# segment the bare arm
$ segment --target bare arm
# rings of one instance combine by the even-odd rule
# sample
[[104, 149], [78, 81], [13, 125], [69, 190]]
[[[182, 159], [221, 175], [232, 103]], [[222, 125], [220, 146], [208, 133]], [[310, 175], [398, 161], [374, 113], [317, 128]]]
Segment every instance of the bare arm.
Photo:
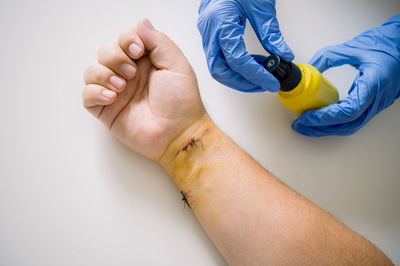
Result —
[[[371, 243], [341, 223], [329, 214], [291, 189], [280, 181], [256, 162], [218, 128], [206, 115], [204, 118], [172, 142], [160, 162], [177, 186], [185, 195], [189, 204], [207, 233], [230, 265], [260, 265], [283, 264], [338, 265], [352, 264], [361, 265], [392, 265], [385, 255]], [[195, 138], [197, 145], [189, 145], [186, 151], [181, 150]]]
[[186, 198], [203, 227], [224, 257], [232, 265], [308, 264], [313, 265], [341, 265], [346, 264], [369, 265], [388, 265], [392, 264], [381, 251], [368, 241], [338, 221], [333, 217], [288, 187], [263, 168], [239, 147], [212, 122], [202, 105], [195, 76], [189, 64], [177, 46], [163, 34], [155, 30], [146, 19], [121, 35], [117, 43], [104, 46], [99, 52], [99, 63], [89, 66], [85, 74], [86, 86], [83, 93], [83, 102], [88, 111], [105, 124], [116, 138], [136, 152], [159, 163], [166, 171]]

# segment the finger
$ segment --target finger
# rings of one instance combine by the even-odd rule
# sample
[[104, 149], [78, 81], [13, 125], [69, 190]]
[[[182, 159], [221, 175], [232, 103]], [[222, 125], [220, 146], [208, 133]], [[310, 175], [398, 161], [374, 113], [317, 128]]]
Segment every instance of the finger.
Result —
[[219, 55], [217, 55], [212, 62], [208, 64], [210, 71], [212, 76], [221, 83], [233, 89], [245, 92], [262, 92], [266, 90], [249, 81], [243, 78], [243, 76], [231, 70], [227, 64], [224, 58]]
[[142, 41], [137, 33], [137, 29], [135, 28], [130, 28], [119, 36], [118, 43], [122, 50], [133, 59], [138, 59], [142, 57], [145, 51], [143, 42]]
[[246, 14], [258, 38], [263, 46], [270, 54], [274, 54], [278, 55], [283, 59], [288, 62], [292, 61], [294, 59], [294, 55], [292, 51], [285, 41], [280, 30], [278, 21], [276, 17], [276, 12], [275, 5], [269, 1], [262, 1], [259, 6], [257, 12], [252, 11], [251, 14]]
[[359, 51], [358, 49], [350, 47], [345, 44], [340, 44], [338, 45], [334, 45], [325, 47], [321, 49], [312, 57], [308, 63], [316, 67], [319, 71], [323, 72], [332, 67], [340, 66], [345, 64], [349, 64], [357, 68], [360, 64], [360, 56], [358, 55]]
[[240, 17], [236, 17], [228, 20], [221, 27], [219, 38], [219, 43], [224, 56], [229, 67], [235, 72], [252, 83], [266, 90], [275, 92], [279, 90], [280, 86], [279, 81], [260, 64], [246, 51], [246, 47], [242, 37], [244, 32], [244, 22]]
[[[209, 31], [218, 32], [220, 28], [214, 20], [219, 15], [215, 9], [211, 12], [216, 12], [216, 14], [207, 14], [207, 16], [200, 15], [197, 26], [200, 32], [203, 36], [203, 45], [205, 53], [207, 57], [207, 65], [212, 77], [221, 83], [233, 89], [245, 92], [261, 92], [266, 90], [247, 80], [240, 74], [233, 71], [228, 65], [221, 51], [217, 33], [213, 34], [213, 38], [204, 37], [205, 33]], [[260, 64], [265, 60], [265, 56], [253, 55]], [[207, 12], [203, 10], [206, 6], [205, 5], [201, 7], [199, 12]], [[202, 1], [202, 4], [207, 1]]]
[[178, 72], [186, 72], [191, 69], [188, 65], [188, 63], [185, 57], [181, 51], [173, 41], [169, 39], [166, 35], [154, 29], [153, 25], [152, 25], [148, 19], [144, 19], [138, 23], [137, 32], [144, 45], [145, 49], [149, 52], [149, 56], [152, 63], [157, 69], [161, 69], [174, 70]]
[[82, 94], [83, 104], [85, 108], [90, 108], [102, 105], [109, 105], [113, 103], [117, 97], [117, 93], [104, 87], [96, 84], [88, 84], [84, 89]]
[[358, 131], [358, 130], [371, 118], [367, 119], [368, 114], [364, 113], [361, 117], [349, 123], [338, 125], [315, 127], [309, 126], [305, 126], [300, 123], [296, 121], [292, 124], [292, 128], [299, 133], [306, 136], [314, 137], [333, 136], [331, 135], [345, 136], [350, 135]]
[[84, 80], [86, 85], [91, 84], [95, 84], [100, 85], [108, 89], [113, 91], [120, 92], [124, 89], [126, 85], [126, 81], [121, 77], [117, 75], [111, 70], [103, 65], [99, 64], [93, 64], [89, 65], [85, 72], [84, 76]]
[[353, 134], [359, 130], [372, 118], [374, 114], [370, 112], [365, 112], [355, 120], [347, 123], [335, 125], [327, 126], [306, 126], [295, 120], [291, 127], [299, 133], [307, 136], [316, 137], [330, 136], [332, 135], [345, 136]]
[[105, 45], [99, 50], [98, 55], [98, 62], [103, 65], [109, 68], [116, 73], [121, 76], [128, 80], [133, 79], [136, 74], [137, 66], [120, 47], [117, 43], [114, 43]]

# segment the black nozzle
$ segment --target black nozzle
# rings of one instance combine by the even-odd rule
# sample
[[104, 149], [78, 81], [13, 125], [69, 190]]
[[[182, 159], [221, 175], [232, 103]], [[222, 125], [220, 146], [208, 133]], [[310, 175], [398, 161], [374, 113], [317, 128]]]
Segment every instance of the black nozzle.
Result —
[[282, 59], [277, 55], [271, 55], [267, 57], [263, 63], [263, 67], [276, 77], [279, 81], [281, 85], [280, 90], [283, 91], [290, 91], [294, 89], [300, 82], [302, 76], [302, 72], [298, 66], [291, 62], [287, 62]]

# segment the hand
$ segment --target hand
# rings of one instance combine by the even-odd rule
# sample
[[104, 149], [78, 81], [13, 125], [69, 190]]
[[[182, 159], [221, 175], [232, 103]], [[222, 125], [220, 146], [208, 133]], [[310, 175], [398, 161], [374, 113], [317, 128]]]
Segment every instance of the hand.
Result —
[[190, 65], [178, 47], [165, 35], [155, 30], [148, 20], [140, 21], [137, 28], [132, 28], [120, 35], [118, 43], [107, 45], [100, 49], [98, 56], [99, 63], [89, 66], [85, 73], [85, 81], [87, 85], [83, 92], [83, 103], [87, 110], [103, 122], [121, 142], [142, 155], [156, 161], [160, 158], [172, 139], [176, 137], [201, 118], [206, 113], [201, 100], [195, 75]]
[[360, 71], [350, 88], [348, 97], [341, 102], [316, 110], [310, 110], [303, 113], [292, 125], [293, 129], [302, 134], [309, 136], [344, 135], [348, 135], [357, 131], [382, 110], [391, 105], [400, 95], [400, 14], [389, 20], [381, 26], [365, 32], [353, 39], [342, 44], [327, 47], [320, 50], [309, 62], [322, 72], [332, 67], [348, 64], [352, 65]]
[[295, 57], [286, 43], [285, 43], [281, 34], [276, 16], [275, 4], [275, 0], [202, 0], [199, 10], [198, 28], [202, 36], [204, 49], [206, 56], [209, 70], [214, 78], [225, 85], [237, 90], [248, 92], [271, 91], [275, 92], [279, 90], [280, 86], [279, 81], [261, 65], [265, 58], [264, 56], [248, 54], [242, 37], [244, 33], [246, 18], [248, 18], [260, 41], [264, 48], [271, 54], [277, 54], [287, 61], [292, 61]]

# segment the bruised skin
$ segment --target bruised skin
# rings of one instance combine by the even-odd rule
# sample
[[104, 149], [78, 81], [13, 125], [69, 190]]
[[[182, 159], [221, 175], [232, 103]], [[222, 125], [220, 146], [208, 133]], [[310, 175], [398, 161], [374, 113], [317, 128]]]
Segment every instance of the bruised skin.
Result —
[[202, 118], [186, 131], [171, 142], [166, 151], [158, 163], [163, 167], [182, 194], [191, 208], [195, 208], [197, 203], [207, 197], [203, 191], [199, 196], [197, 187], [198, 188], [204, 185], [202, 180], [198, 178], [203, 175], [217, 163], [211, 163], [207, 158], [207, 154], [212, 154], [213, 150], [217, 147], [218, 140], [215, 133], [219, 130], [206, 113], [203, 118]]
[[[212, 148], [212, 139], [209, 138], [210, 132], [214, 126], [212, 122], [209, 119], [207, 114], [203, 118], [171, 142], [158, 163], [165, 168], [169, 174], [173, 174], [172, 179], [181, 191], [191, 184], [194, 178], [201, 170], [198, 160], [208, 150]], [[201, 142], [201, 146], [196, 144]], [[208, 123], [206, 125], [202, 122]]]
[[[257, 163], [226, 135], [205, 115], [201, 120], [172, 141], [159, 162], [164, 168], [179, 189], [201, 224], [215, 245], [230, 265], [392, 265], [385, 255], [369, 242], [342, 224], [333, 217], [288, 187]], [[194, 139], [201, 140], [204, 145], [204, 151], [200, 145], [189, 145]]]

